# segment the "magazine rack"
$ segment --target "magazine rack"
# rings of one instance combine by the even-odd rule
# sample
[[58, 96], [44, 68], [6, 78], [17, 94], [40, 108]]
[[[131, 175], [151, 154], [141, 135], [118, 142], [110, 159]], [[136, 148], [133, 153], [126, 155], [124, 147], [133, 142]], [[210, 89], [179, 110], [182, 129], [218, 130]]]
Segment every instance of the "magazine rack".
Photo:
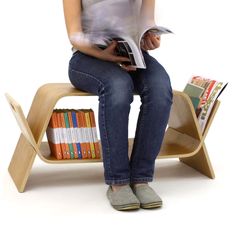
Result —
[[[53, 164], [96, 162], [101, 162], [103, 159], [84, 159], [58, 160], [54, 157], [50, 155], [50, 150], [47, 142], [41, 142], [46, 131], [53, 110], [58, 100], [63, 97], [70, 96], [97, 96], [74, 88], [68, 83], [50, 83], [44, 85], [39, 88], [33, 100], [33, 101], [26, 120], [20, 105], [9, 95], [5, 94], [8, 101], [22, 132], [20, 136], [12, 158], [8, 170], [19, 192], [23, 192], [29, 176], [36, 154], [45, 162]], [[214, 178], [214, 172], [212, 167], [210, 161], [204, 141], [206, 136], [220, 103], [217, 99], [215, 103], [205, 128], [204, 133], [201, 132], [193, 106], [189, 97], [185, 93], [174, 90], [173, 103], [167, 128], [158, 158], [179, 158], [182, 162], [204, 174], [210, 178]], [[129, 157], [131, 154], [134, 138], [129, 138]], [[100, 148], [102, 149], [101, 142], [99, 141]]]

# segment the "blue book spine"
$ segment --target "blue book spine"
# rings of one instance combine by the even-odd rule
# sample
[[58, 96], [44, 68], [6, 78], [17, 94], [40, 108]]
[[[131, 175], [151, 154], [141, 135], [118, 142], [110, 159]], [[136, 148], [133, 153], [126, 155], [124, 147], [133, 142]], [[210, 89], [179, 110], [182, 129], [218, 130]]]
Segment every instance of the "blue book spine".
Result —
[[[78, 129], [79, 127], [78, 126], [76, 117], [76, 113], [73, 111], [70, 113], [72, 114], [72, 118], [73, 126]], [[78, 152], [78, 158], [82, 159], [81, 147], [80, 142], [77, 142], [76, 144]], [[79, 130], [77, 130], [77, 132], [75, 133], [79, 134]]]

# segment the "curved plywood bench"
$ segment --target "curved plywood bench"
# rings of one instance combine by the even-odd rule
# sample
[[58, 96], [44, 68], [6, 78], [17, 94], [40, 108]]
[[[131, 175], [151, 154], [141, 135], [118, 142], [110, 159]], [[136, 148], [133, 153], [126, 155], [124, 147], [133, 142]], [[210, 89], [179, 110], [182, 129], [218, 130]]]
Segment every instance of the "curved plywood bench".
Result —
[[[59, 99], [68, 96], [98, 96], [74, 88], [68, 83], [51, 83], [46, 84], [39, 88], [34, 98], [27, 118], [24, 115], [21, 107], [10, 95], [6, 94], [7, 99], [19, 125], [22, 131], [9, 166], [9, 172], [19, 192], [23, 192], [33, 164], [36, 154], [45, 162], [52, 164], [95, 162], [101, 162], [103, 159], [83, 159], [59, 160], [51, 156], [49, 146], [47, 142], [41, 142], [45, 133], [52, 113], [55, 106]], [[197, 118], [195, 114], [194, 108], [189, 97], [184, 92], [174, 91], [173, 102], [167, 129], [158, 158], [178, 158], [184, 163], [194, 168], [210, 178], [214, 178], [214, 174], [207, 152], [204, 140], [220, 103], [218, 100], [216, 101], [203, 134], [201, 133]], [[133, 143], [133, 137], [129, 141], [129, 157], [131, 154]], [[102, 151], [101, 142], [100, 147]]]

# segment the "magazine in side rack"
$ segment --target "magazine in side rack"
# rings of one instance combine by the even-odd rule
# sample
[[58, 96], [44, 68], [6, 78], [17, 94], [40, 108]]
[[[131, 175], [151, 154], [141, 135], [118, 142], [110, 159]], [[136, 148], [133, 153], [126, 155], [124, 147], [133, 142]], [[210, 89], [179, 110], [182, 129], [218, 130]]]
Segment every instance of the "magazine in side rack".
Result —
[[228, 82], [222, 82], [202, 77], [203, 76], [192, 76], [185, 87], [183, 91], [184, 92], [189, 95], [192, 101], [198, 120], [200, 128], [202, 132], [203, 133], [209, 117], [210, 115], [215, 102], [221, 94], [228, 84]]

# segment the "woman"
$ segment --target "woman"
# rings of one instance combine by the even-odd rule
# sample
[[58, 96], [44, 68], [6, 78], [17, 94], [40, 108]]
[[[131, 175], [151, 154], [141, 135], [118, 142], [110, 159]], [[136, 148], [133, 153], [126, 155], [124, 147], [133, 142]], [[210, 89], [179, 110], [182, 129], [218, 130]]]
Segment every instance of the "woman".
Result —
[[[112, 206], [118, 210], [128, 210], [141, 208], [156, 208], [162, 206], [162, 200], [157, 194], [147, 183], [153, 180], [155, 161], [160, 149], [169, 117], [173, 94], [169, 77], [164, 68], [146, 51], [155, 49], [160, 46], [160, 38], [151, 33], [146, 33], [142, 42], [142, 50], [147, 69], [137, 69], [131, 66], [124, 65], [130, 59], [115, 55], [115, 49], [117, 42], [113, 41], [108, 47], [104, 49], [83, 40], [83, 23], [81, 13], [93, 4], [104, 0], [64, 0], [64, 11], [67, 30], [70, 41], [73, 46], [74, 52], [69, 64], [69, 78], [71, 82], [76, 88], [90, 92], [99, 96], [99, 113], [98, 115], [100, 135], [102, 147], [105, 183], [109, 186], [107, 192], [107, 196]], [[131, 157], [128, 157], [128, 123], [130, 108], [133, 98], [134, 91], [140, 95], [142, 104], [140, 109]], [[154, 21], [155, 0], [138, 0], [133, 2], [140, 10], [140, 19], [144, 19]]]

